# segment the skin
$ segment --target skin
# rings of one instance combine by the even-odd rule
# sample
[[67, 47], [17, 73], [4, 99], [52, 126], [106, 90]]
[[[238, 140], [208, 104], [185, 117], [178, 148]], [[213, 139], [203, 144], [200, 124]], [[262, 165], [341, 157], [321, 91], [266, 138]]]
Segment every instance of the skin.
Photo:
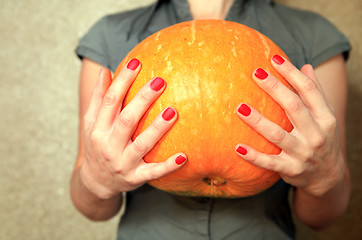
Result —
[[216, 19], [225, 19], [229, 10], [233, 3], [233, 0], [199, 0], [195, 1], [188, 1], [191, 14], [194, 20], [195, 19], [207, 19], [211, 18]]
[[[180, 168], [184, 164], [177, 161], [179, 156], [187, 157], [181, 153], [171, 156], [167, 161], [155, 164], [146, 164], [142, 158], [167, 131], [177, 119], [177, 113], [171, 120], [165, 120], [161, 113], [143, 133], [132, 142], [131, 137], [140, 119], [147, 109], [165, 89], [166, 84], [157, 92], [150, 87], [153, 79], [145, 85], [129, 104], [121, 111], [123, 99], [128, 90], [141, 68], [141, 64], [134, 70], [124, 68], [113, 82], [110, 71], [88, 59], [82, 61], [80, 111], [82, 119], [79, 130], [80, 137], [79, 152], [71, 183], [71, 193], [73, 201], [78, 210], [92, 220], [106, 220], [115, 215], [120, 209], [122, 201], [122, 193], [136, 189], [148, 181], [161, 177]], [[101, 69], [98, 79], [87, 75]], [[89, 80], [96, 81], [93, 91], [88, 84]]]
[[[309, 64], [299, 70], [287, 61], [280, 65], [271, 60], [273, 67], [294, 86], [298, 93], [298, 96], [286, 88], [270, 74], [264, 81], [253, 75], [254, 81], [284, 108], [295, 128], [291, 133], [286, 132], [266, 119], [250, 106], [244, 104], [252, 110], [247, 117], [237, 111], [240, 105], [236, 106], [236, 114], [245, 122], [269, 140], [281, 148], [282, 152], [276, 156], [263, 154], [241, 143], [235, 148], [242, 147], [248, 153], [238, 154], [244, 159], [258, 166], [278, 172], [285, 181], [295, 187], [295, 193], [293, 197], [293, 207], [297, 217], [311, 228], [319, 229], [327, 226], [344, 213], [348, 203], [350, 194], [350, 179], [345, 150], [345, 115], [347, 92], [347, 78], [344, 59], [340, 54], [321, 64], [314, 69]], [[187, 159], [184, 153], [176, 153], [164, 162], [155, 164], [147, 164], [141, 159], [153, 146], [161, 136], [168, 131], [177, 118], [177, 112], [171, 120], [167, 121], [160, 114], [146, 131], [132, 143], [131, 135], [142, 115], [146, 110], [166, 88], [166, 84], [158, 92], [151, 88], [152, 78], [131, 102], [130, 106], [120, 111], [122, 107], [123, 97], [141, 69], [141, 64], [134, 70], [124, 68], [112, 84], [111, 72], [93, 61], [84, 57], [80, 75], [79, 150], [71, 181], [71, 194], [73, 202], [77, 209], [91, 220], [98, 221], [109, 219], [118, 213], [123, 201], [122, 193], [136, 189], [148, 181], [175, 171], [184, 164], [176, 161], [177, 157], [182, 156]], [[229, 0], [215, 6], [215, 10], [209, 18], [225, 17], [231, 5]], [[189, 1], [194, 18], [208, 16], [196, 1]], [[208, 6], [217, 1], [207, 1]]]
[[[278, 172], [284, 180], [296, 188], [293, 200], [293, 206], [298, 218], [311, 227], [318, 229], [328, 226], [345, 211], [349, 200], [350, 190], [350, 178], [346, 160], [344, 131], [345, 110], [347, 87], [347, 79], [342, 55], [338, 55], [326, 61], [314, 70], [310, 65], [305, 65], [300, 71], [287, 61], [280, 65], [271, 60], [273, 67], [297, 90], [298, 95], [288, 89], [269, 73], [266, 79], [262, 80], [254, 75], [253, 78], [258, 85], [278, 102], [284, 109], [295, 128], [289, 133], [262, 116], [250, 106], [251, 112], [247, 117], [237, 112], [240, 118], [270, 141], [281, 148], [282, 152], [278, 155], [270, 155], [261, 153], [243, 144], [237, 145], [246, 149], [247, 153], [240, 154], [244, 159], [258, 166]], [[327, 93], [324, 89], [330, 90]]]

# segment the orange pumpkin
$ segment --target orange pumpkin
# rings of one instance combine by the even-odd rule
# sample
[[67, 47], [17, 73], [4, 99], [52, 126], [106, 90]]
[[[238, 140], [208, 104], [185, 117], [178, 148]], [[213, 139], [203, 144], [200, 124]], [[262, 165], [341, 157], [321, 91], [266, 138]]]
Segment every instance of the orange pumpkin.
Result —
[[287, 57], [280, 48], [264, 35], [246, 26], [233, 22], [218, 20], [197, 20], [177, 24], [155, 33], [136, 46], [124, 59], [115, 72], [115, 77], [130, 59], [137, 58], [142, 62], [142, 70], [130, 89], [125, 101], [126, 104], [132, 99], [140, 88], [153, 77], [158, 76], [166, 80], [167, 86], [165, 91], [142, 118], [135, 133], [134, 138], [144, 130], [164, 108], [171, 106], [178, 110], [179, 118], [171, 129], [143, 159], [149, 163], [164, 161], [175, 153], [183, 152], [188, 156], [188, 160], [182, 168], [164, 177], [149, 182], [153, 187], [179, 195], [234, 198], [254, 195], [272, 186], [280, 177], [277, 173], [257, 167], [245, 161], [236, 154], [235, 147], [238, 143], [244, 143], [262, 152], [278, 155], [280, 149], [268, 141], [238, 118], [236, 111], [237, 105], [242, 102], [248, 103], [268, 118], [288, 131], [293, 129], [284, 111], [271, 97], [258, 87], [252, 79], [252, 72], [260, 66], [273, 74], [289, 87], [288, 83], [274, 70], [270, 63], [271, 57], [275, 54]]

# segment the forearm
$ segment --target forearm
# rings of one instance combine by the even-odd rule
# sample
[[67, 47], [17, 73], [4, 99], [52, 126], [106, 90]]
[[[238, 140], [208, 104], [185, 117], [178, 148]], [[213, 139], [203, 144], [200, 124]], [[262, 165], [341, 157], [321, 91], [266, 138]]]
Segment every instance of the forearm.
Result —
[[74, 170], [73, 175], [71, 181], [71, 196], [73, 203], [78, 210], [84, 215], [88, 218], [94, 221], [104, 221], [109, 219], [116, 215], [120, 209], [122, 204], [122, 193], [116, 196], [109, 199], [101, 199], [88, 190], [85, 186], [80, 177], [79, 168]]
[[339, 217], [344, 213], [348, 205], [351, 189], [350, 176], [347, 167], [343, 178], [338, 182], [329, 191], [324, 194], [320, 196], [313, 196], [304, 192], [300, 189], [296, 189], [293, 200], [293, 205], [296, 216], [304, 223], [314, 229], [318, 230], [326, 227], [331, 224]]

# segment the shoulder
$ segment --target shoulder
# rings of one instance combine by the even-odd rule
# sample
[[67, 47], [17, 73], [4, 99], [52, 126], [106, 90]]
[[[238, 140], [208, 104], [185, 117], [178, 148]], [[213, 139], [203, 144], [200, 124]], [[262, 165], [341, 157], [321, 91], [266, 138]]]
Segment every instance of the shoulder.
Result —
[[320, 24], [329, 24], [329, 21], [325, 18], [323, 17], [319, 14], [312, 11], [301, 9], [296, 8], [284, 5], [284, 4], [277, 3], [273, 3], [273, 7], [279, 16], [289, 21], [285, 23], [289, 23], [290, 25], [309, 26], [315, 24], [315, 23]]
[[114, 33], [120, 32], [127, 33], [127, 31], [131, 31], [135, 25], [136, 24], [141, 21], [151, 12], [154, 7], [154, 5], [144, 7], [135, 9], [119, 13], [106, 15], [96, 22], [92, 28], [98, 28], [109, 33], [116, 32]]
[[319, 14], [311, 11], [294, 8], [280, 4], [274, 2], [274, 9], [277, 14], [282, 20], [285, 25], [303, 47], [307, 55], [308, 62], [315, 66], [330, 58], [342, 52], [347, 59], [350, 49], [350, 45], [348, 40], [342, 32], [332, 23], [327, 19]]
[[280, 4], [275, 3], [274, 6], [275, 11], [282, 20], [284, 24], [288, 27], [290, 31], [300, 36], [304, 36], [303, 38], [309, 39], [311, 41], [317, 38], [323, 37], [323, 34], [328, 34], [328, 37], [338, 37], [342, 34], [331, 22], [321, 15], [311, 11], [293, 8]]
[[114, 71], [122, 58], [140, 41], [138, 40], [145, 32], [145, 26], [147, 23], [149, 18], [154, 14], [155, 4], [115, 14], [107, 15], [98, 20], [80, 40], [76, 49], [77, 55], [81, 58], [86, 57]]

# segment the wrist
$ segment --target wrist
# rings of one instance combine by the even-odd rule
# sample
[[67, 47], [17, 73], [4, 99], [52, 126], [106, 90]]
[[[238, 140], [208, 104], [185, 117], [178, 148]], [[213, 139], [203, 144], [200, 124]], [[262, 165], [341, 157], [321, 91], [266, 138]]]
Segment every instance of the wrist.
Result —
[[321, 195], [313, 195], [308, 192], [306, 192], [299, 188], [296, 189], [293, 199], [293, 206], [296, 216], [303, 222], [311, 227], [315, 229], [321, 229], [327, 227], [343, 214], [346, 210], [348, 206], [351, 191], [350, 186], [349, 174], [346, 174], [344, 179], [338, 184], [328, 191]]
[[95, 221], [100, 221], [107, 220], [114, 216], [119, 210], [122, 205], [123, 198], [121, 193], [112, 197], [108, 199], [103, 199], [98, 196], [91, 191], [89, 189], [86, 185], [82, 180], [80, 176], [80, 170], [78, 167], [73, 173], [71, 184], [71, 197], [74, 205], [77, 209], [80, 212], [89, 219]]
[[[331, 184], [327, 187], [321, 188], [324, 190], [313, 191], [303, 188], [296, 188], [293, 200], [293, 204], [296, 215], [301, 221], [313, 228], [320, 229], [327, 226], [344, 213], [347, 208], [349, 201], [351, 190], [350, 174], [347, 166], [344, 164], [342, 169], [342, 173], [339, 173], [339, 177], [335, 178], [334, 184]], [[343, 162], [344, 158], [342, 158]]]
[[95, 179], [94, 178], [94, 174], [89, 174], [88, 166], [86, 166], [82, 165], [79, 169], [78, 178], [78, 182], [79, 190], [86, 196], [90, 199], [95, 199], [93, 200], [98, 201], [109, 200], [121, 196], [121, 192], [113, 192], [101, 184]]

